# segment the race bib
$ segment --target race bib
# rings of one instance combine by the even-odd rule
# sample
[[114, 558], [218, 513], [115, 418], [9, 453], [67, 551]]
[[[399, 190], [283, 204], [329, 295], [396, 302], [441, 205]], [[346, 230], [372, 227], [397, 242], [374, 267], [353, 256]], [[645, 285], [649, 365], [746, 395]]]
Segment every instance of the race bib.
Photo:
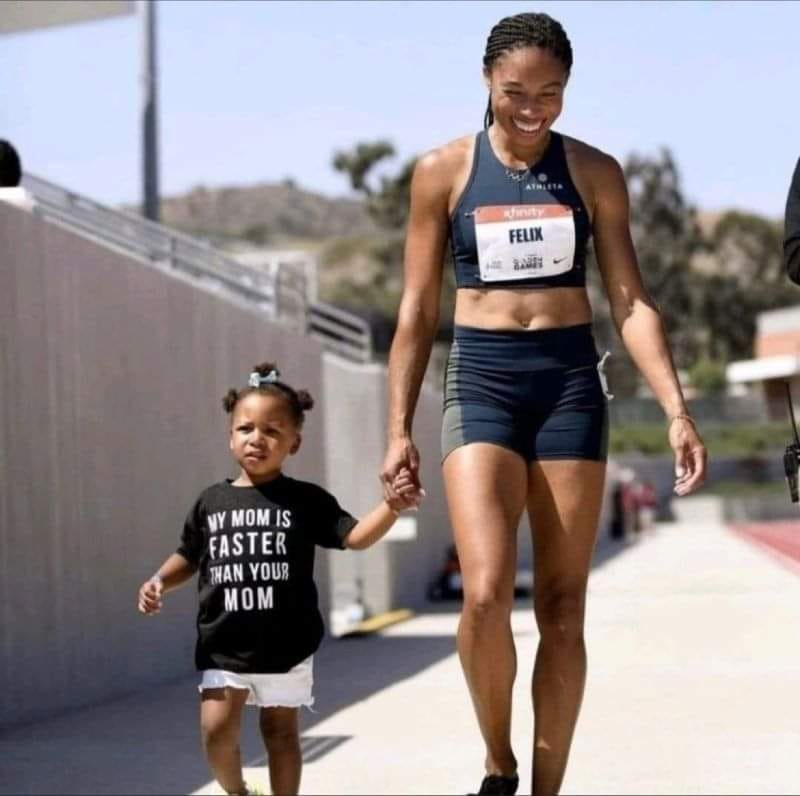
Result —
[[480, 277], [485, 283], [554, 276], [571, 270], [574, 264], [575, 244], [575, 228], [572, 208], [561, 205], [510, 205], [477, 207], [474, 216]]

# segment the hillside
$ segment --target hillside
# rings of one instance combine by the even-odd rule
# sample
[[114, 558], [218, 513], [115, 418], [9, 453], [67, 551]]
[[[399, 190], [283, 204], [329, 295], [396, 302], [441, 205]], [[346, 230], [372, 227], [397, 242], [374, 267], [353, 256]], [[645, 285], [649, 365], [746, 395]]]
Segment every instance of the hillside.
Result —
[[[211, 188], [199, 187], [182, 196], [167, 197], [162, 200], [162, 219], [170, 226], [211, 239], [234, 256], [244, 249], [302, 249], [315, 255], [319, 263], [318, 277], [320, 294], [325, 300], [351, 307], [370, 307], [392, 316], [402, 287], [399, 255], [403, 247], [403, 230], [381, 230], [369, 216], [362, 201], [348, 198], [331, 198], [305, 190], [287, 180], [281, 183], [263, 183], [247, 186]], [[695, 270], [708, 275], [720, 272], [719, 258], [710, 250], [695, 253], [692, 263]], [[725, 210], [698, 210], [697, 219], [704, 238], [710, 240], [715, 227], [725, 214]]]
[[[247, 241], [260, 246], [284, 246], [290, 243], [305, 243], [317, 251], [322, 244], [336, 238], [363, 239], [381, 235], [381, 231], [367, 213], [363, 201], [346, 198], [331, 198], [308, 191], [287, 180], [280, 183], [260, 183], [252, 185], [211, 188], [200, 186], [183, 195], [162, 198], [162, 221], [170, 226], [206, 237]], [[697, 218], [704, 237], [709, 238], [725, 210], [698, 210]]]
[[341, 235], [371, 235], [378, 231], [360, 201], [343, 198], [330, 198], [301, 189], [289, 180], [278, 184], [264, 183], [247, 186], [213, 188], [197, 187], [185, 195], [163, 198], [161, 205], [163, 223], [185, 231], [213, 238], [235, 238], [248, 240], [258, 245], [284, 246], [294, 241], [318, 241]]

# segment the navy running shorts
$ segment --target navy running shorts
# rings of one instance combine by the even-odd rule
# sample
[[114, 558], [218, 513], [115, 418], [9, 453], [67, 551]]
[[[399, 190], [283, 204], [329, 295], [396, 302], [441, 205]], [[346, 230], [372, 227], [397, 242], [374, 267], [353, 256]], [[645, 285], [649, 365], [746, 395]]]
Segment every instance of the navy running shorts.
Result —
[[456, 326], [445, 375], [442, 439], [442, 461], [458, 447], [476, 442], [492, 443], [515, 451], [528, 462], [540, 459], [581, 459], [605, 461], [607, 457], [608, 433], [607, 391], [590, 324], [530, 331], [485, 329]]

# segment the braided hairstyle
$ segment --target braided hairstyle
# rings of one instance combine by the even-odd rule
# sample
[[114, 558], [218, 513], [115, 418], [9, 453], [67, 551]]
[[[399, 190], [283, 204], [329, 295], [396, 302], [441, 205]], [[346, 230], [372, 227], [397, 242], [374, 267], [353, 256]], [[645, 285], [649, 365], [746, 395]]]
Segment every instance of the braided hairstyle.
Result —
[[[258, 387], [250, 385], [240, 390], [230, 388], [222, 400], [223, 407], [227, 413], [232, 414], [240, 401], [248, 395], [254, 393], [277, 396], [285, 401], [291, 413], [292, 418], [298, 430], [302, 427], [305, 417], [305, 412], [313, 408], [314, 402], [310, 394], [304, 389], [298, 390], [279, 380], [280, 374], [274, 363], [266, 362], [254, 366], [253, 372], [263, 378]], [[262, 381], [270, 376], [270, 381]]]
[[[483, 62], [485, 71], [489, 73], [497, 59], [504, 54], [513, 50], [528, 46], [536, 46], [548, 51], [564, 65], [568, 77], [573, 61], [572, 47], [566, 33], [560, 23], [545, 13], [533, 13], [527, 12], [503, 18], [493, 27], [488, 37]], [[494, 120], [490, 95], [484, 119], [484, 128], [488, 128]]]

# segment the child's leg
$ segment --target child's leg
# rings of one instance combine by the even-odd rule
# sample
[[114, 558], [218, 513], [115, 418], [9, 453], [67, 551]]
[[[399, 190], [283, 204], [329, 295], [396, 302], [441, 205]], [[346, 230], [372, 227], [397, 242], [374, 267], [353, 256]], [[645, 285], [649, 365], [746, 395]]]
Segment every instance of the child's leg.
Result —
[[225, 688], [204, 689], [201, 695], [201, 728], [203, 747], [211, 770], [223, 789], [230, 794], [246, 794], [246, 787], [243, 779], [239, 743], [241, 714], [249, 693], [247, 689]]
[[269, 759], [269, 771], [272, 793], [276, 796], [297, 796], [299, 789], [302, 764], [298, 724], [299, 708], [271, 707], [260, 709], [260, 728]]

